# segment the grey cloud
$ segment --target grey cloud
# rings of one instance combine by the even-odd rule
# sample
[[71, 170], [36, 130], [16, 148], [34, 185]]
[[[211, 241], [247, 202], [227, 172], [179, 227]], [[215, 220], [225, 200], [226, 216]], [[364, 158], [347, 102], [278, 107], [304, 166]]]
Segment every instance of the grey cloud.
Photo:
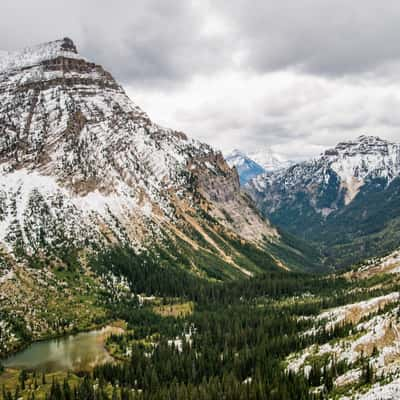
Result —
[[240, 45], [247, 53], [246, 61], [248, 65], [261, 71], [275, 70], [285, 68], [295, 68], [309, 73], [330, 76], [364, 73], [400, 58], [400, 47], [397, 39], [400, 33], [400, 2], [393, 0], [379, 2], [372, 0], [357, 1], [335, 0], [316, 1], [312, 0], [291, 0], [250, 2], [243, 0], [233, 0], [228, 2], [217, 1], [221, 14], [232, 21]]
[[39, 0], [35, 2], [16, 0], [11, 4], [0, 4], [0, 48], [11, 49], [25, 46], [66, 36], [70, 36], [76, 43], [81, 53], [94, 61], [102, 64], [123, 82], [131, 82], [137, 85], [150, 85], [179, 84], [196, 74], [211, 73], [227, 64], [230, 59], [229, 38], [216, 35], [208, 35], [204, 32], [207, 16], [202, 7], [194, 1], [168, 0], [170, 1], [154, 0], [139, 1], [117, 0], [112, 2], [101, 0], [74, 0], [64, 1]]
[[[341, 0], [282, 0], [278, 2], [271, 1], [223, 0], [168, 0], [148, 0], [144, 1], [118, 0], [111, 2], [103, 0], [36, 0], [15, 0], [0, 3], [0, 48], [13, 48], [70, 35], [81, 48], [82, 53], [106, 66], [121, 80], [142, 85], [179, 84], [197, 74], [207, 74], [230, 68], [250, 68], [260, 73], [290, 68], [317, 75], [332, 76], [366, 73], [387, 67], [385, 72], [398, 74], [393, 66], [400, 58], [400, 47], [397, 39], [400, 33], [400, 2], [393, 0], [378, 2], [374, 0], [353, 1]], [[216, 17], [229, 28], [218, 33], [207, 32], [207, 22]], [[233, 61], [239, 53], [241, 61]]]
[[[242, 83], [241, 77], [221, 79], [220, 87], [231, 88], [225, 94], [221, 92], [217, 98], [214, 90], [205, 93], [199, 92], [198, 87], [207, 87], [207, 78], [201, 84], [185, 90], [186, 95], [176, 97], [180, 101], [173, 101], [174, 105], [173, 110], [164, 114], [163, 122], [179, 128], [196, 137], [226, 151], [236, 148], [240, 148], [246, 151], [253, 151], [264, 145], [274, 146], [291, 159], [303, 159], [312, 155], [316, 155], [325, 148], [334, 146], [337, 142], [354, 138], [362, 134], [378, 135], [388, 139], [398, 141], [400, 125], [396, 110], [400, 102], [400, 85], [392, 86], [382, 86], [372, 83], [360, 85], [349, 80], [317, 79], [310, 76], [288, 72], [280, 75], [267, 75], [253, 83]], [[166, 110], [171, 99], [166, 98], [157, 104], [155, 108], [149, 107], [150, 115], [156, 115], [159, 110]], [[213, 88], [215, 78], [209, 80]], [[241, 98], [235, 95], [241, 91]], [[203, 101], [196, 101], [199, 96]]]
[[[357, 136], [364, 132], [398, 140], [400, 124], [398, 113], [400, 86], [400, 47], [397, 39], [400, 33], [400, 2], [392, 0], [378, 2], [374, 0], [282, 0], [278, 2], [258, 0], [113, 0], [14, 0], [0, 2], [0, 49], [10, 50], [67, 36], [73, 39], [84, 56], [103, 65], [128, 88], [131, 95], [155, 120], [224, 149], [235, 147], [253, 150], [264, 144], [277, 146], [291, 158], [301, 158], [339, 141]], [[275, 71], [282, 75], [277, 81]]]
[[[203, 32], [206, 16], [189, 1], [172, 1], [164, 2], [151, 0], [141, 3], [140, 7], [131, 7], [127, 4], [121, 10], [121, 19], [117, 23], [122, 25], [116, 35], [110, 35], [103, 31], [103, 26], [96, 21], [91, 20], [84, 23], [86, 35], [84, 49], [87, 54], [92, 54], [107, 66], [109, 66], [117, 76], [124, 81], [134, 82], [139, 85], [151, 84], [156, 85], [167, 83], [180, 83], [196, 74], [211, 73], [227, 63], [229, 56], [227, 38], [206, 36]], [[127, 11], [129, 16], [124, 16]]]

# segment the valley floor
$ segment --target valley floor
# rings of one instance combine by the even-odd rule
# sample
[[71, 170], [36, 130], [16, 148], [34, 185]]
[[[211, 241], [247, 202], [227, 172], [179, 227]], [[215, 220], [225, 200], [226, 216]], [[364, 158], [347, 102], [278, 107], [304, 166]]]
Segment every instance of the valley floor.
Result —
[[[159, 286], [159, 293], [136, 296], [130, 292], [130, 282], [122, 277], [93, 278], [87, 271], [81, 275], [81, 284], [71, 288], [70, 281], [78, 279], [67, 271], [31, 270], [29, 276], [23, 275], [18, 267], [3, 274], [0, 285], [24, 294], [15, 303], [3, 298], [4, 315], [10, 316], [2, 321], [3, 350], [12, 351], [19, 344], [44, 337], [49, 327], [63, 327], [65, 332], [81, 330], [111, 318], [126, 321], [126, 332], [112, 335], [106, 341], [107, 349], [116, 361], [96, 366], [88, 372], [77, 371], [52, 373], [5, 369], [0, 375], [0, 398], [5, 400], [58, 399], [220, 399], [324, 399], [363, 400], [396, 399], [400, 390], [400, 278], [398, 272], [399, 259], [396, 253], [383, 259], [375, 260], [343, 275], [320, 277], [298, 273], [271, 272], [248, 280], [219, 283], [199, 280], [183, 289], [181, 295], [171, 296], [169, 276]], [[35, 295], [54, 295], [43, 314], [32, 313], [30, 336], [24, 337], [11, 323], [28, 311], [28, 303], [23, 298], [38, 302], [30, 288], [33, 283], [39, 288]], [[106, 302], [101, 294], [107, 286], [107, 293], [113, 293], [112, 301]], [[52, 325], [48, 321], [61, 321], [66, 314], [70, 324]], [[48, 277], [41, 293], [42, 273]], [[60, 297], [60, 287], [64, 290], [63, 302]], [[51, 334], [62, 332], [54, 328]]]

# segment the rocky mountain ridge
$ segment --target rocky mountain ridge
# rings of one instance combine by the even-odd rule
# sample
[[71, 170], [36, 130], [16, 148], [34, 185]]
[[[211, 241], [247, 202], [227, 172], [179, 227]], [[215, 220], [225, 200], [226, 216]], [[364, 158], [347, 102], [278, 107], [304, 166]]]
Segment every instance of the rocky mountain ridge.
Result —
[[[376, 137], [363, 135], [354, 140], [340, 143], [335, 147], [326, 151], [320, 156], [314, 159], [293, 165], [287, 169], [264, 174], [257, 177], [248, 184], [247, 188], [265, 215], [278, 225], [311, 240], [319, 241], [320, 234], [333, 236], [325, 241], [331, 244], [338, 244], [340, 240], [348, 241], [359, 240], [357, 246], [361, 256], [368, 240], [367, 235], [381, 232], [395, 221], [399, 202], [398, 185], [400, 170], [400, 145]], [[395, 240], [386, 250], [391, 250], [397, 245]], [[373, 252], [367, 252], [366, 257], [374, 256]], [[333, 238], [335, 229], [337, 238]], [[385, 215], [384, 208], [388, 211]]]
[[182, 223], [182, 216], [201, 209], [217, 219], [223, 228], [246, 240], [261, 240], [264, 236], [277, 237], [276, 231], [253, 211], [248, 200], [240, 191], [236, 172], [228, 167], [221, 154], [216, 152], [209, 146], [187, 138], [183, 133], [165, 129], [153, 123], [145, 113], [129, 99], [120, 85], [100, 66], [88, 61], [79, 55], [73, 42], [68, 38], [32, 48], [3, 55], [0, 62], [0, 189], [1, 207], [0, 240], [9, 249], [20, 247], [29, 252], [36, 251], [45, 244], [51, 246], [60, 241], [76, 242], [79, 246], [88, 241], [125, 241], [140, 247], [147, 240], [162, 236], [161, 231], [169, 225]]
[[[313, 185], [328, 184], [334, 180], [338, 179], [341, 185], [340, 190], [347, 205], [353, 200], [362, 186], [367, 182], [376, 179], [385, 179], [387, 184], [391, 183], [393, 179], [400, 175], [400, 144], [392, 143], [376, 137], [363, 135], [353, 141], [343, 142], [331, 149], [326, 150], [320, 157], [294, 165], [288, 169], [266, 174], [255, 179], [250, 185], [257, 191], [267, 190], [268, 186], [278, 184], [283, 186], [286, 191], [294, 191], [298, 188], [304, 190], [313, 189]], [[323, 213], [330, 212], [324, 208], [319, 209], [316, 204], [316, 209]]]

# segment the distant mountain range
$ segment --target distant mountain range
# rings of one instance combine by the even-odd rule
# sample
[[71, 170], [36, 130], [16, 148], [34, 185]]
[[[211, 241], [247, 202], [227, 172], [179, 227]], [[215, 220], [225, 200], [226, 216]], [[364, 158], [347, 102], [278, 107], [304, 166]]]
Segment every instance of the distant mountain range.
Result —
[[374, 256], [398, 247], [400, 239], [400, 145], [375, 137], [362, 135], [355, 140], [340, 143], [315, 159], [295, 164], [286, 169], [269, 172], [259, 175], [248, 183], [246, 187], [263, 214], [280, 227], [302, 238], [322, 246], [322, 252], [328, 264], [337, 266], [349, 264], [369, 256]]
[[267, 147], [257, 152], [252, 152], [246, 153], [240, 150], [236, 149], [231, 152], [226, 154], [225, 158], [228, 164], [232, 167], [236, 167], [239, 175], [242, 186], [255, 177], [269, 171], [274, 171], [289, 167], [294, 163], [273, 152], [270, 148]]

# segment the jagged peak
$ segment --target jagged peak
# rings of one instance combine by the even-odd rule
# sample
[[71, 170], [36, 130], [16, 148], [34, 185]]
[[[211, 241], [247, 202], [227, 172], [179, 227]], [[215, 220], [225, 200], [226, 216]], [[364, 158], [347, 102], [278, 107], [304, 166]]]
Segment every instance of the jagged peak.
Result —
[[235, 148], [231, 151], [224, 154], [225, 158], [228, 159], [236, 157], [240, 157], [247, 158], [247, 154], [240, 150]]
[[58, 57], [63, 57], [77, 59], [83, 59], [83, 57], [79, 55], [76, 47], [73, 41], [69, 38], [65, 37], [66, 38], [45, 43], [15, 51], [8, 52], [4, 51], [0, 51], [0, 73], [5, 73], [13, 70], [25, 68], [36, 65], [48, 60], [54, 59]]
[[338, 143], [336, 147], [340, 147], [345, 145], [349, 146], [358, 145], [376, 145], [374, 144], [381, 145], [391, 144], [393, 143], [378, 136], [377, 136], [362, 134], [355, 139], [346, 141]]
[[368, 135], [366, 134], [362, 134], [356, 138], [355, 142], [371, 144], [377, 143], [380, 144], [392, 144], [394, 143], [390, 141], [382, 138], [378, 136]]
[[71, 51], [76, 54], [78, 54], [77, 48], [76, 47], [74, 43], [71, 38], [65, 37], [64, 38], [58, 41], [58, 42], [62, 42], [60, 46], [62, 50], [67, 51]]
[[323, 156], [337, 156], [341, 154], [347, 155], [351, 154], [364, 153], [370, 153], [370, 154], [382, 152], [382, 151], [387, 152], [390, 147], [394, 147], [399, 146], [394, 143], [376, 136], [362, 134], [355, 139], [340, 142], [334, 147], [326, 150], [323, 154]]

